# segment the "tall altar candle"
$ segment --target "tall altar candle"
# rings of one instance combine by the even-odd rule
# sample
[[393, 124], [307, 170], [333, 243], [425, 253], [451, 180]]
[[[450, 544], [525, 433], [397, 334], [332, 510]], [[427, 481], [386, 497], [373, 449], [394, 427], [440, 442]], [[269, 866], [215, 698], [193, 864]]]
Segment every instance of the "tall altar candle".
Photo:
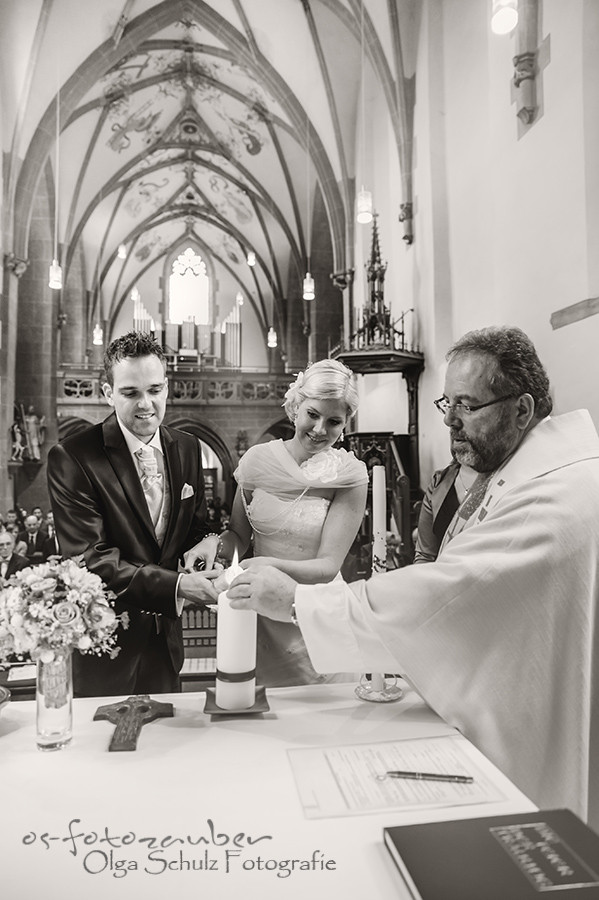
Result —
[[[386, 572], [386, 487], [385, 466], [380, 465], [372, 467], [372, 520], [373, 524], [372, 565], [372, 573]], [[385, 688], [385, 682], [384, 675], [379, 673], [371, 673], [371, 690], [375, 692], [382, 692]]]
[[[231, 710], [248, 709], [254, 705], [256, 684], [255, 680], [257, 625], [257, 614], [252, 610], [239, 610], [231, 608], [227, 591], [222, 591], [218, 597], [216, 648], [216, 659], [217, 665], [215, 699], [216, 705], [222, 709]], [[224, 574], [229, 586], [237, 575], [241, 574], [242, 568], [234, 563]]]
[[384, 674], [380, 673], [371, 673], [371, 690], [375, 692], [381, 692], [385, 690], [385, 678]]
[[386, 571], [386, 491], [385, 470], [384, 466], [377, 465], [372, 467], [372, 533], [373, 537], [372, 550], [372, 567], [373, 573]]

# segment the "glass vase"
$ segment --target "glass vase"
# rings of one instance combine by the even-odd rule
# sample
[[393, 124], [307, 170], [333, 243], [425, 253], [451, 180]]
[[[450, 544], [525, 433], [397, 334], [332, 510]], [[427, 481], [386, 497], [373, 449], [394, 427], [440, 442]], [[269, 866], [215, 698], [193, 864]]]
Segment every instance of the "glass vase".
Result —
[[72, 739], [72, 707], [73, 689], [71, 652], [67, 650], [55, 655], [54, 659], [50, 662], [37, 661], [36, 712], [37, 745], [40, 750], [58, 750], [66, 746]]

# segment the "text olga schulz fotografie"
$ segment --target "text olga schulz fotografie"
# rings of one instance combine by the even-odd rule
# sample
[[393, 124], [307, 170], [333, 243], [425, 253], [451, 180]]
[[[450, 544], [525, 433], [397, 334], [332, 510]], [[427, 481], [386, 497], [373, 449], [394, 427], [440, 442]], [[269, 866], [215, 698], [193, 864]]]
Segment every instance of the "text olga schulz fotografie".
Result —
[[321, 850], [314, 850], [309, 859], [282, 859], [266, 858], [260, 855], [248, 859], [241, 850], [226, 848], [220, 851], [214, 851], [214, 856], [206, 849], [199, 855], [193, 856], [187, 855], [181, 850], [170, 856], [163, 850], [156, 850], [148, 852], [145, 860], [119, 858], [114, 850], [91, 850], [82, 859], [83, 870], [92, 875], [109, 873], [114, 877], [123, 877], [131, 872], [139, 872], [149, 875], [159, 875], [169, 872], [220, 872], [227, 875], [238, 869], [248, 872], [272, 872], [279, 878], [286, 878], [294, 874], [308, 871], [312, 872], [336, 871], [336, 860], [327, 860]]
[[269, 872], [282, 879], [305, 872], [335, 872], [338, 864], [318, 848], [301, 857], [277, 858], [276, 853], [258, 853], [253, 849], [257, 844], [274, 839], [272, 835], [265, 834], [254, 837], [242, 831], [231, 834], [217, 831], [211, 818], [206, 820], [207, 830], [203, 833], [165, 836], [139, 835], [132, 831], [117, 833], [107, 826], [88, 831], [80, 830], [81, 819], [71, 819], [64, 834], [30, 831], [22, 837], [22, 845], [45, 850], [64, 850], [79, 861], [85, 872], [91, 875], [107, 874], [119, 879], [130, 873], [149, 875], [183, 872], [217, 872], [226, 875], [236, 872]]

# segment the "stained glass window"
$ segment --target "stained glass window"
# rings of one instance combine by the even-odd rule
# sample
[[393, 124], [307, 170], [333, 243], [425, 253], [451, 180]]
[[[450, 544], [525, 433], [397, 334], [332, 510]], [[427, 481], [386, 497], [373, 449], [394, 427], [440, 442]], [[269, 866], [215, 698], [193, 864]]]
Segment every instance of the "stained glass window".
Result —
[[210, 280], [207, 273], [205, 261], [189, 246], [185, 251], [174, 260], [169, 283], [169, 313], [168, 320], [172, 323], [182, 323], [191, 319], [197, 324], [210, 324]]

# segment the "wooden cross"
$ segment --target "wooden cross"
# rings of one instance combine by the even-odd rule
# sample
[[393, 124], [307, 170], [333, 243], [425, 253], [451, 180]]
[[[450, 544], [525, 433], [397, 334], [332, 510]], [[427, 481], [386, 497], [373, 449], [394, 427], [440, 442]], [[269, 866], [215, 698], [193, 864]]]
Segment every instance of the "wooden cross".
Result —
[[136, 750], [138, 737], [143, 725], [160, 717], [173, 717], [173, 704], [158, 702], [152, 699], [147, 694], [132, 696], [126, 700], [99, 707], [94, 716], [94, 720], [107, 720], [116, 725], [109, 747], [109, 751], [131, 751]]

